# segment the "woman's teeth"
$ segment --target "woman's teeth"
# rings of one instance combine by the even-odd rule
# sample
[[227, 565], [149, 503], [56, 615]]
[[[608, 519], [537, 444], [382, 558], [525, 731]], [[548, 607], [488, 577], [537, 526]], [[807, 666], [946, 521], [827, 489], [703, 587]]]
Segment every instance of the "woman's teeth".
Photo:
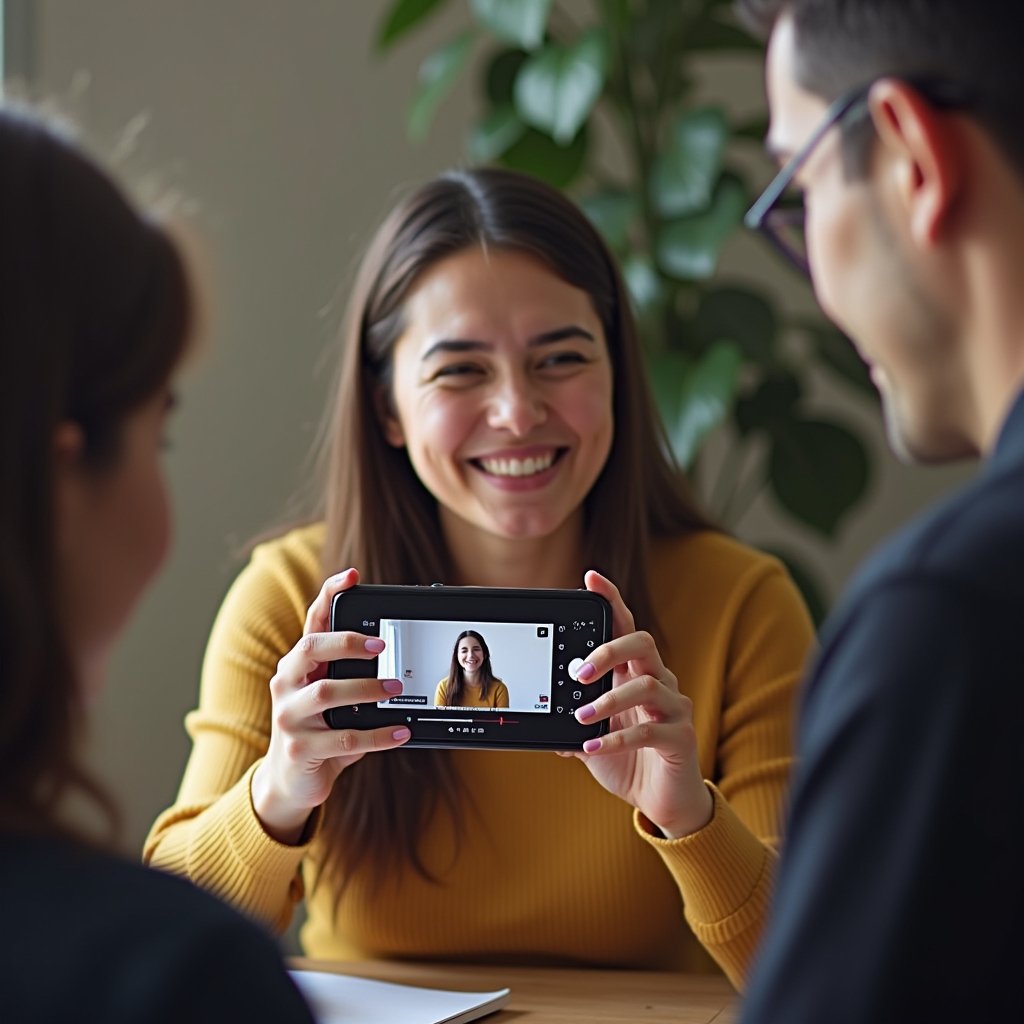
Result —
[[545, 455], [523, 459], [511, 458], [490, 459], [486, 458], [480, 460], [482, 467], [491, 475], [518, 477], [534, 475], [548, 469], [553, 463], [555, 456], [554, 451]]

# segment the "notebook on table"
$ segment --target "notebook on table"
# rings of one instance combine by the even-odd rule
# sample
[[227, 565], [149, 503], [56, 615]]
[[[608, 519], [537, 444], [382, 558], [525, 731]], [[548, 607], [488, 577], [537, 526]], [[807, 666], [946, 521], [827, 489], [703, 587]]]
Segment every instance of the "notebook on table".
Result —
[[511, 993], [508, 988], [487, 992], [471, 992], [437, 989], [385, 982], [329, 972], [294, 970], [289, 972], [308, 1002], [318, 1024], [377, 1024], [400, 1021], [404, 1024], [462, 1024], [476, 1020], [505, 1006]]

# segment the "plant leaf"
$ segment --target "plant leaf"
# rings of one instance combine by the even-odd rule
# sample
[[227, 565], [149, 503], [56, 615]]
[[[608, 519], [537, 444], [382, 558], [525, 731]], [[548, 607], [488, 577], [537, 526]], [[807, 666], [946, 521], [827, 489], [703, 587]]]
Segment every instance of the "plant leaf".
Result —
[[767, 114], [760, 114], [735, 123], [731, 129], [731, 137], [735, 139], [743, 139], [762, 144], [767, 136], [770, 124]]
[[603, 29], [597, 27], [587, 31], [573, 44], [568, 46], [552, 43], [537, 51], [525, 62], [516, 79], [514, 94], [517, 108], [524, 121], [551, 136], [556, 142], [565, 145], [575, 138], [600, 96], [604, 86], [608, 60], [608, 39]]
[[725, 241], [740, 223], [747, 205], [746, 190], [736, 177], [724, 174], [716, 189], [709, 209], [668, 223], [659, 233], [656, 243], [658, 265], [669, 275], [680, 280], [703, 280], [711, 277], [716, 268], [720, 250]]
[[687, 51], [763, 51], [763, 44], [739, 26], [719, 19], [712, 15], [708, 15], [696, 23], [691, 31], [682, 36], [682, 50]]
[[471, 0], [470, 7], [476, 20], [501, 40], [529, 51], [534, 50], [543, 41], [552, 0]]
[[487, 64], [484, 76], [486, 96], [493, 106], [512, 104], [514, 100], [514, 83], [520, 69], [527, 58], [527, 54], [520, 49], [503, 49], [495, 52]]
[[772, 433], [772, 447], [769, 460], [769, 484], [778, 501], [791, 516], [830, 538], [834, 537], [840, 522], [865, 495], [870, 477], [868, 454], [860, 439], [844, 427], [833, 422], [792, 417], [777, 423]]
[[581, 200], [581, 207], [603, 236], [611, 248], [617, 252], [622, 252], [626, 249], [629, 239], [629, 229], [639, 210], [639, 201], [635, 193], [622, 189], [606, 189]]
[[811, 340], [820, 362], [840, 378], [877, 402], [878, 396], [877, 390], [871, 380], [868, 368], [858, 354], [853, 344], [843, 333], [826, 321], [818, 320], [801, 320], [796, 324]]
[[743, 360], [738, 346], [727, 341], [715, 344], [692, 368], [682, 382], [682, 391], [679, 403], [680, 411], [670, 431], [673, 450], [678, 461], [685, 469], [691, 466], [703, 442], [726, 418], [734, 402]]
[[[688, 26], [696, 19], [695, 7], [701, 7], [708, 0], [645, 0], [641, 4], [634, 0], [626, 0], [627, 14], [625, 24], [619, 19], [622, 12], [618, 10], [604, 16], [606, 22], [615, 26], [616, 38], [623, 47], [625, 62], [635, 68], [653, 71], [664, 66], [666, 59], [678, 66], [679, 42]], [[677, 99], [679, 94], [672, 89], [672, 97]]]
[[414, 100], [408, 116], [408, 128], [410, 136], [417, 141], [425, 139], [437, 107], [450, 90], [467, 62], [475, 35], [471, 30], [467, 30], [427, 57], [420, 68], [420, 90]]
[[800, 382], [791, 372], [777, 372], [764, 379], [752, 394], [741, 397], [736, 404], [735, 421], [741, 437], [746, 437], [758, 430], [772, 432], [778, 422], [784, 423], [796, 414], [794, 408], [804, 393]]
[[665, 302], [665, 289], [663, 280], [647, 258], [639, 252], [634, 252], [627, 255], [622, 262], [622, 273], [633, 304], [637, 321], [643, 336], [653, 338], [659, 336], [654, 326], [658, 319]]
[[775, 342], [778, 324], [774, 306], [763, 294], [747, 288], [723, 287], [704, 292], [694, 320], [693, 331], [695, 340], [702, 349], [719, 340], [726, 339], [737, 343], [747, 359], [763, 366], [772, 365], [775, 361]]
[[646, 358], [647, 372], [655, 402], [665, 428], [666, 435], [670, 436], [672, 428], [680, 414], [683, 393], [681, 383], [688, 375], [693, 365], [693, 360], [684, 353], [672, 349], [649, 353]]
[[496, 160], [509, 150], [524, 134], [526, 127], [510, 104], [505, 104], [492, 110], [473, 126], [466, 147], [470, 160], [475, 163], [488, 163]]
[[586, 162], [589, 134], [585, 126], [567, 146], [561, 146], [548, 136], [529, 127], [518, 140], [500, 156], [500, 164], [535, 176], [559, 188], [566, 188], [579, 176]]
[[605, 22], [616, 35], [628, 33], [631, 29], [632, 18], [631, 5], [631, 0], [602, 0], [600, 5]]
[[397, 0], [390, 8], [382, 20], [376, 41], [376, 46], [379, 51], [384, 51], [391, 47], [396, 41], [418, 25], [428, 16], [445, 4], [448, 0]]
[[709, 207], [721, 169], [722, 160], [729, 137], [729, 125], [723, 112], [716, 108], [705, 108], [686, 112], [673, 125], [670, 144], [655, 160], [651, 171], [650, 190], [655, 208], [662, 217], [675, 217]]

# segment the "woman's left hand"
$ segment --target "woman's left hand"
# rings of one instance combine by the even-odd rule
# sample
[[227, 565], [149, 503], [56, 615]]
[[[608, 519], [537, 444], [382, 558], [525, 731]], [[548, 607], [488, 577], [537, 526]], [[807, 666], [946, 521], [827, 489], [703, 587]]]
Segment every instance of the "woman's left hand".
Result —
[[701, 775], [690, 699], [679, 692], [677, 677], [664, 665], [652, 635], [635, 629], [634, 620], [615, 585], [595, 571], [585, 573], [586, 588], [606, 598], [612, 606], [613, 639], [591, 652], [576, 676], [580, 683], [590, 683], [613, 671], [612, 688], [575, 712], [577, 720], [587, 725], [609, 719], [609, 731], [602, 737], [586, 741], [583, 751], [573, 754], [584, 762], [600, 784], [641, 811], [668, 838], [678, 838], [698, 830], [710, 820], [714, 801]]

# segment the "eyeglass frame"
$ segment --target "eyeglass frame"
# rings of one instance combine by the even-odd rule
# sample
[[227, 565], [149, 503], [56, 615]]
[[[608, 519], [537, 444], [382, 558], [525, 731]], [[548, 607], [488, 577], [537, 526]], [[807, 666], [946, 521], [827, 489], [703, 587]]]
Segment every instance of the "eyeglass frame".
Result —
[[830, 130], [854, 114], [861, 116], [868, 111], [867, 100], [873, 86], [882, 78], [897, 78], [916, 89], [935, 106], [946, 109], [964, 106], [969, 102], [967, 94], [956, 84], [933, 79], [919, 80], [889, 76], [878, 76], [841, 94], [828, 107], [822, 120], [799, 150], [793, 154], [746, 213], [743, 220], [744, 225], [765, 237], [778, 253], [805, 276], [810, 277], [809, 260], [787, 243], [776, 225], [780, 222], [791, 224], [805, 219], [806, 211], [802, 199], [798, 207], [786, 209], [777, 206], [797, 174]]

